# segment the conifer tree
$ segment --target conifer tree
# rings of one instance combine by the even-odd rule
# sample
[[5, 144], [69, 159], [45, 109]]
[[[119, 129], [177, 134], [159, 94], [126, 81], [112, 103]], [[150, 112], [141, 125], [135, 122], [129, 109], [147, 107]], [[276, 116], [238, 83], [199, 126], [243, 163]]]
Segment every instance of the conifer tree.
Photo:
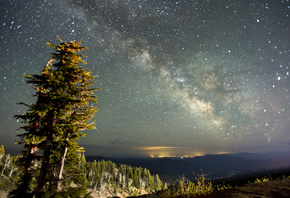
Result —
[[140, 188], [139, 181], [139, 179], [138, 174], [136, 169], [134, 170], [133, 179], [133, 186], [137, 188]]
[[[14, 116], [19, 119], [26, 125], [21, 128], [26, 132], [18, 136], [22, 139], [17, 143], [24, 144], [26, 150], [22, 152], [23, 156], [24, 174], [20, 183], [15, 191], [11, 193], [11, 197], [17, 197], [17, 192], [21, 192], [22, 197], [45, 197], [43, 196], [53, 197], [55, 193], [62, 194], [62, 196], [69, 197], [70, 191], [74, 193], [84, 193], [84, 179], [79, 180], [78, 178], [84, 178], [85, 174], [81, 167], [81, 153], [84, 150], [78, 144], [77, 140], [86, 135], [81, 131], [95, 128], [94, 124], [91, 120], [98, 109], [94, 104], [97, 103], [97, 99], [93, 92], [99, 88], [88, 88], [95, 82], [91, 81], [97, 76], [91, 76], [91, 73], [78, 66], [79, 62], [85, 64], [86, 62], [81, 59], [84, 56], [77, 53], [87, 48], [80, 45], [80, 42], [61, 42], [58, 46], [47, 42], [48, 47], [54, 48], [56, 52], [52, 54], [52, 58], [44, 68], [41, 74], [26, 76], [28, 84], [34, 85], [37, 100], [35, 104], [29, 104], [19, 103], [29, 108], [26, 114]], [[77, 192], [72, 186], [78, 186], [81, 192]], [[69, 195], [64, 195], [65, 191]]]
[[3, 158], [5, 154], [5, 150], [3, 145], [1, 145], [0, 150], [0, 162], [2, 158]]
[[162, 190], [162, 181], [160, 179], [158, 174], [156, 174], [155, 177], [155, 185], [156, 191]]
[[150, 188], [151, 191], [155, 191], [155, 185], [154, 176], [150, 176], [152, 175], [150, 173], [148, 169], [148, 175], [147, 173], [148, 181]]

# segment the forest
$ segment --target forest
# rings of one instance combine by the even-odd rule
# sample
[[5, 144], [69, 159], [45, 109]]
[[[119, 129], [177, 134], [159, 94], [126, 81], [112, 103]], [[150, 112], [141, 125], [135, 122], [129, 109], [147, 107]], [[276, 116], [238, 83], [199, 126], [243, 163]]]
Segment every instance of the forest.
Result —
[[[167, 189], [167, 183], [162, 182], [159, 178], [158, 174], [152, 176], [148, 169], [144, 169], [140, 167], [132, 167], [128, 165], [117, 165], [110, 161], [104, 161], [106, 160], [87, 162], [84, 155], [79, 157], [79, 163], [75, 165], [83, 172], [83, 180], [79, 180], [78, 182], [71, 182], [69, 186], [80, 186], [85, 184], [85, 188], [89, 188], [94, 190], [102, 194], [103, 191], [109, 191], [112, 196], [135, 196]], [[1, 173], [0, 186], [0, 190], [8, 192], [14, 189], [18, 180], [23, 176], [24, 172], [23, 167], [18, 165], [17, 160], [20, 159], [20, 155], [14, 156], [9, 155], [11, 154], [5, 154], [5, 150], [3, 144], [0, 149], [0, 169]], [[84, 193], [83, 196], [89, 196], [88, 194]]]

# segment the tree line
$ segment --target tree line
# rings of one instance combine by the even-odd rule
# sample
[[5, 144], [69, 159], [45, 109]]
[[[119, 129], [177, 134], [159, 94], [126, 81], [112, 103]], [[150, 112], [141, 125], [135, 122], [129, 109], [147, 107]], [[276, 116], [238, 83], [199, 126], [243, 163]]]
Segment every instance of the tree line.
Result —
[[[118, 165], [110, 161], [103, 160], [90, 162], [86, 160], [84, 155], [80, 155], [78, 159], [79, 163], [75, 165], [74, 169], [78, 169], [84, 174], [80, 177], [76, 180], [69, 180], [67, 185], [74, 186], [82, 186], [86, 192], [82, 195], [88, 197], [87, 188], [90, 188], [101, 193], [105, 190], [109, 191], [112, 196], [124, 195], [135, 196], [140, 195], [145, 192], [150, 193], [167, 189], [167, 183], [163, 183], [160, 179], [158, 174], [152, 175], [148, 169], [139, 167], [133, 167], [129, 165], [123, 165], [125, 164]], [[26, 172], [22, 165], [17, 161], [22, 158], [20, 155], [14, 156], [5, 153], [3, 144], [0, 148], [0, 169], [1, 173], [0, 190], [4, 190], [13, 192], [18, 187], [14, 183], [20, 180]], [[9, 185], [4, 183], [4, 178], [9, 178]], [[80, 197], [79, 193], [76, 191], [76, 195], [70, 195], [70, 197]], [[63, 194], [58, 194], [59, 198], [63, 196]], [[46, 196], [52, 196], [47, 194]], [[54, 194], [52, 197], [56, 197]]]
[[142, 189], [149, 193], [154, 192], [161, 190], [167, 189], [167, 184], [161, 181], [158, 174], [152, 176], [148, 169], [139, 167], [132, 167], [128, 165], [122, 165], [117, 166], [114, 162], [109, 161], [102, 160], [102, 161], [86, 162], [87, 178], [87, 183], [88, 187], [97, 190], [101, 191], [105, 188], [115, 190], [111, 193], [115, 195], [125, 193], [131, 195], [140, 195]]

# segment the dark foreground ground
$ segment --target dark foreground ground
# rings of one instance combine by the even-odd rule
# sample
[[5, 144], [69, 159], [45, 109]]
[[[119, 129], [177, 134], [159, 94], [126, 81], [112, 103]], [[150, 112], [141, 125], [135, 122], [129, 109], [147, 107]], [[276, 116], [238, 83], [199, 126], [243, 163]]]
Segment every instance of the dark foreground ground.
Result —
[[[287, 179], [269, 181], [265, 182], [255, 183], [249, 184], [239, 187], [222, 191], [218, 191], [214, 192], [211, 194], [203, 196], [199, 196], [196, 198], [283, 198], [290, 197], [290, 178], [285, 178]], [[2, 191], [0, 191], [0, 198], [4, 198], [7, 197], [8, 192]], [[139, 196], [139, 198], [152, 198], [152, 197], [156, 198], [156, 196], [150, 195], [142, 195], [144, 196]], [[177, 198], [181, 198], [183, 197], [179, 197]]]
[[290, 178], [286, 178], [286, 179], [263, 182], [250, 184], [246, 184], [245, 186], [238, 187], [231, 189], [223, 191], [217, 191], [209, 195], [203, 196], [199, 196], [199, 198], [279, 198], [290, 197]]
[[[221, 191], [215, 191], [209, 195], [197, 196], [197, 198], [281, 198], [290, 197], [290, 179], [288, 176], [288, 178], [273, 180], [265, 182], [256, 183], [252, 183], [248, 184], [238, 187]], [[159, 196], [158, 195], [147, 194], [147, 195], [140, 196], [137, 198], [159, 198]], [[181, 196], [179, 197], [174, 197], [177, 198], [184, 198]]]

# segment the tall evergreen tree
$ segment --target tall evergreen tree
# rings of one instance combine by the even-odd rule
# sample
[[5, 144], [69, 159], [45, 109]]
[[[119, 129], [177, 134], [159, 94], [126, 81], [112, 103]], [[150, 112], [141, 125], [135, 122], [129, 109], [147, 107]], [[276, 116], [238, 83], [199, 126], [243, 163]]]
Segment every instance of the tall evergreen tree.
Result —
[[162, 190], [163, 185], [161, 180], [160, 179], [158, 174], [156, 174], [155, 177], [154, 181], [155, 179], [155, 185], [156, 191]]
[[3, 156], [4, 158], [5, 152], [5, 150], [3, 145], [1, 145], [0, 150], [0, 160], [1, 160]]
[[94, 104], [97, 103], [97, 99], [93, 92], [99, 88], [88, 88], [95, 82], [91, 81], [97, 76], [91, 76], [91, 73], [78, 66], [79, 62], [85, 64], [86, 62], [81, 59], [84, 56], [77, 53], [87, 48], [85, 46], [81, 46], [79, 42], [62, 42], [58, 45], [47, 43], [48, 47], [54, 48], [56, 52], [52, 54], [52, 58], [44, 68], [41, 74], [26, 76], [28, 84], [33, 84], [35, 89], [37, 100], [35, 104], [27, 104], [21, 103], [29, 108], [25, 114], [14, 116], [21, 120], [26, 126], [20, 127], [26, 131], [18, 136], [22, 139], [17, 143], [24, 144], [26, 150], [22, 152], [23, 156], [24, 174], [18, 188], [11, 195], [11, 197], [17, 197], [17, 192], [21, 192], [21, 197], [42, 197], [46, 196], [50, 197], [54, 197], [54, 193], [62, 194], [71, 190], [76, 194], [76, 188], [72, 188], [71, 182], [75, 182], [73, 186], [78, 186], [82, 194], [86, 190], [77, 178], [81, 178], [81, 176], [86, 174], [80, 170], [81, 153], [84, 149], [79, 146], [77, 140], [85, 135], [82, 131], [86, 129], [91, 129], [95, 128], [94, 124], [91, 120], [98, 109]]

